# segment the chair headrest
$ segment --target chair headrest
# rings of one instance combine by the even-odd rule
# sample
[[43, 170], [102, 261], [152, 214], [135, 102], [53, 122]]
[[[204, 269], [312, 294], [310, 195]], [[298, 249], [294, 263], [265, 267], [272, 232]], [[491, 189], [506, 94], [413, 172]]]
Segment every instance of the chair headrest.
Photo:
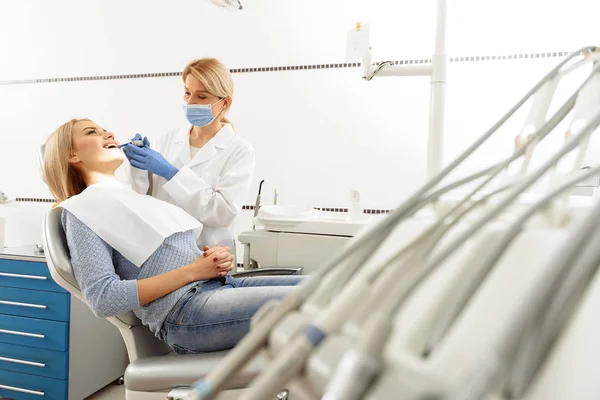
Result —
[[[62, 208], [58, 207], [49, 211], [45, 217], [44, 230], [44, 245], [45, 253], [50, 272], [54, 276], [56, 274], [74, 288], [65, 288], [73, 293], [72, 289], [76, 289], [75, 295], [81, 298], [80, 288], [75, 278], [70, 260], [70, 256], [68, 252], [68, 247], [61, 220]], [[58, 282], [62, 287], [62, 282]]]

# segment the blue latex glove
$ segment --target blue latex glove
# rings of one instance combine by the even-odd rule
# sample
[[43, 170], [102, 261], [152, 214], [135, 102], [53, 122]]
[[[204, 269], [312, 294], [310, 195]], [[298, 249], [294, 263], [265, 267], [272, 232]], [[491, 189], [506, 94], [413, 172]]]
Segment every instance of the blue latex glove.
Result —
[[[150, 148], [150, 144], [147, 137], [143, 137], [144, 147], [139, 147], [129, 144], [123, 148], [131, 165], [139, 169], [146, 170], [154, 174], [162, 177], [169, 181], [179, 170], [170, 163], [158, 152]], [[140, 140], [139, 133], [134, 139]]]
[[[134, 153], [126, 151], [127, 150], [127, 146], [126, 146], [122, 148], [125, 155], [130, 162], [131, 164], [131, 158], [130, 156]], [[142, 140], [142, 136], [138, 133], [134, 134], [136, 135], [129, 141], [139, 140]]]

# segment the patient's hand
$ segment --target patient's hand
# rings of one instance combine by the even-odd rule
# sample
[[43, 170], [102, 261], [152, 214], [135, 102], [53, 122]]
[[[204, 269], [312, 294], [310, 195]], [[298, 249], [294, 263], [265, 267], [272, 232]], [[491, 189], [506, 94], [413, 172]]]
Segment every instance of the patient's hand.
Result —
[[222, 247], [217, 245], [213, 248], [206, 246], [203, 249], [204, 253], [204, 257], [211, 259], [215, 264], [217, 270], [219, 271], [217, 275], [219, 277], [225, 276], [227, 273], [233, 269], [235, 258], [230, 252], [230, 247]]
[[[211, 252], [216, 250], [218, 248], [222, 249], [223, 248], [219, 245], [217, 245], [214, 247], [204, 246], [202, 249], [207, 256], [211, 254]], [[228, 250], [227, 251], [231, 256], [231, 269], [228, 270], [232, 271], [231, 270], [235, 264], [235, 257], [232, 253], [231, 255], [231, 249], [230, 251], [229, 247], [224, 247]], [[225, 264], [224, 267], [227, 267]]]
[[186, 267], [190, 270], [193, 280], [204, 280], [217, 277], [223, 277], [230, 271], [233, 269], [233, 258], [228, 247], [215, 246], [211, 248], [205, 247], [203, 256], [199, 257]]

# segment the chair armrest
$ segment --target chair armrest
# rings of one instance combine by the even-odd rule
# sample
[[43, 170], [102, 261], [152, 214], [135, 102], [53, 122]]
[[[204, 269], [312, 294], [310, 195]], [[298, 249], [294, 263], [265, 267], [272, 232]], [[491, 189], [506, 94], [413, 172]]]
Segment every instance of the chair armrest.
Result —
[[246, 277], [257, 276], [280, 275], [301, 275], [303, 270], [302, 266], [297, 268], [261, 268], [249, 270], [248, 271], [238, 272], [231, 275], [234, 277]]

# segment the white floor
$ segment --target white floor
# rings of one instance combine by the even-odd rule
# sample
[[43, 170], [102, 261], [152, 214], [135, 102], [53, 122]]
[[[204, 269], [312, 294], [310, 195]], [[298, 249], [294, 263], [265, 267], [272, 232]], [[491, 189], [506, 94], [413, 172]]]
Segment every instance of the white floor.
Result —
[[107, 386], [99, 391], [88, 397], [84, 400], [125, 400], [125, 385], [120, 385], [112, 384]]

